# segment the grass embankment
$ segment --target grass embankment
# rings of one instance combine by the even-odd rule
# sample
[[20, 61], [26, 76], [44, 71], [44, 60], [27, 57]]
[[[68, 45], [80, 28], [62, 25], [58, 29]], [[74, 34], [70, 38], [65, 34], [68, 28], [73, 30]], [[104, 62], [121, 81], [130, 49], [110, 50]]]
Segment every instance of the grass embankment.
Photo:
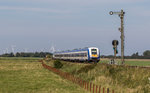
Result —
[[86, 91], [78, 86], [72, 83], [47, 70], [43, 68], [40, 62], [38, 62], [39, 60], [39, 58], [0, 58], [0, 93], [86, 93]]
[[[86, 64], [78, 63], [62, 62], [64, 66], [61, 69], [62, 71], [69, 72], [73, 74], [77, 77], [79, 77], [83, 79], [84, 80], [89, 81], [106, 88], [114, 89], [115, 91], [115, 93], [150, 93], [150, 79], [149, 81], [150, 75], [150, 69], [132, 68], [131, 68], [127, 66], [122, 66], [110, 65], [98, 63], [99, 64]], [[47, 62], [47, 64], [53, 66], [53, 61], [49, 61], [51, 62]], [[108, 60], [102, 60], [102, 63], [104, 63]]]
[[[125, 63], [126, 65], [135, 66], [149, 66], [150, 68], [150, 59], [125, 59]], [[104, 63], [109, 63], [110, 61], [110, 59], [101, 59], [101, 61], [99, 62]], [[121, 61], [122, 60], [118, 59], [115, 61], [119, 64], [121, 64]]]

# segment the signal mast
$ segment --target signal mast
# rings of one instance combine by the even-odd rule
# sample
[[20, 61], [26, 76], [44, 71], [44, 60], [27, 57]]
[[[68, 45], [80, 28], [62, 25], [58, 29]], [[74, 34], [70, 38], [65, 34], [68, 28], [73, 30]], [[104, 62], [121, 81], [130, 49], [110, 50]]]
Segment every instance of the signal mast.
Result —
[[109, 14], [111, 15], [116, 14], [120, 17], [121, 21], [121, 28], [119, 28], [119, 30], [121, 33], [121, 60], [122, 64], [125, 64], [124, 57], [124, 16], [125, 12], [122, 10], [119, 12], [114, 12], [110, 11]]

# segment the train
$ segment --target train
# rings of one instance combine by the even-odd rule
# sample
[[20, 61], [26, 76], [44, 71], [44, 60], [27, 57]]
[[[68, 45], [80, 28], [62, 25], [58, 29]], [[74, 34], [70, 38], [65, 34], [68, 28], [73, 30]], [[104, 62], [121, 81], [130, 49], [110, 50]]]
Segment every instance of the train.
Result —
[[87, 48], [80, 49], [76, 49], [67, 51], [57, 52], [53, 53], [53, 59], [65, 60], [66, 61], [81, 62], [99, 62], [100, 60], [100, 50], [96, 47], [85, 47]]

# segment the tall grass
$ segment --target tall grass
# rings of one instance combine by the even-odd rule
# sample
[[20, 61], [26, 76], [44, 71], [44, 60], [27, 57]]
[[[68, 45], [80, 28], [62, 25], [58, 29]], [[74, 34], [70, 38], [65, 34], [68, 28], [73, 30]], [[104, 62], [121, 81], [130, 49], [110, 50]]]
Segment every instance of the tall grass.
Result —
[[[126, 65], [137, 66], [150, 66], [150, 59], [125, 59], [125, 63]], [[109, 63], [110, 61], [110, 59], [101, 59], [100, 63]], [[121, 64], [121, 60], [120, 59], [116, 59], [116, 62], [119, 64]]]
[[75, 63], [63, 62], [64, 66], [60, 69], [66, 72], [69, 72], [73, 74], [77, 77], [79, 77], [83, 79], [84, 80], [89, 81], [106, 88], [114, 89], [115, 91], [115, 93], [150, 93], [150, 82], [149, 77], [150, 79], [150, 69], [146, 69], [142, 68], [142, 69], [138, 67], [137, 68], [133, 68], [126, 66], [109, 65], [100, 63], [96, 64], [91, 64]]

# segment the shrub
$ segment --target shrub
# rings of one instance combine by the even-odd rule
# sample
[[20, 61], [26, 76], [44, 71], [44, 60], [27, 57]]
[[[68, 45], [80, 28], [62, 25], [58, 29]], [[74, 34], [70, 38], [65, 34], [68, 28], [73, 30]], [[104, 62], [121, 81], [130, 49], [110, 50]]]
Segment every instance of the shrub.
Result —
[[54, 67], [56, 68], [60, 68], [64, 65], [58, 60], [55, 60], [57, 61], [54, 61]]
[[49, 55], [46, 55], [46, 58], [51, 58], [51, 55], [47, 54]]

